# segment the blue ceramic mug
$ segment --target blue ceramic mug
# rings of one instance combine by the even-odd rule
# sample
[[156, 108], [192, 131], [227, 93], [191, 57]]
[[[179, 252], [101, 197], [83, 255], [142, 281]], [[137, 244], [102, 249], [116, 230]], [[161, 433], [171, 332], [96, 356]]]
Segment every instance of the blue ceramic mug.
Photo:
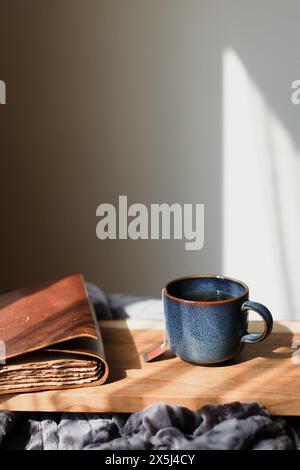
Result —
[[[271, 333], [273, 324], [272, 315], [266, 307], [259, 303], [250, 301], [248, 288], [243, 282], [222, 276], [214, 275], [198, 275], [178, 279], [171, 282], [164, 288], [162, 293], [167, 334], [171, 351], [184, 360], [199, 364], [214, 364], [230, 360], [238, 355], [245, 343], [256, 343], [262, 341]], [[260, 334], [253, 334], [248, 332], [248, 310], [256, 311], [263, 319], [264, 331]]]

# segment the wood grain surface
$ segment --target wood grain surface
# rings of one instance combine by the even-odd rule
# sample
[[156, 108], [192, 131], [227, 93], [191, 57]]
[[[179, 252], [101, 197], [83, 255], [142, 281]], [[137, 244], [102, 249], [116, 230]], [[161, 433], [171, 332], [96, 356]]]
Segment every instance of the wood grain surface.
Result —
[[[153, 403], [162, 402], [186, 406], [195, 410], [208, 403], [223, 403], [238, 400], [243, 402], [256, 401], [266, 406], [273, 415], [300, 415], [300, 353], [298, 354], [298, 342], [300, 351], [300, 322], [275, 322], [274, 331], [268, 339], [261, 343], [247, 345], [239, 357], [230, 365], [204, 367], [186, 363], [169, 353], [163, 358], [152, 363], [143, 363], [142, 356], [147, 349], [160, 342], [162, 337], [163, 323], [159, 321], [146, 322], [118, 321], [100, 322], [105, 351], [111, 370], [108, 382], [100, 386], [65, 390], [56, 390], [15, 395], [5, 395], [0, 397], [0, 409], [20, 411], [118, 412], [133, 412]], [[257, 331], [262, 328], [261, 322], [251, 322], [249, 331]]]

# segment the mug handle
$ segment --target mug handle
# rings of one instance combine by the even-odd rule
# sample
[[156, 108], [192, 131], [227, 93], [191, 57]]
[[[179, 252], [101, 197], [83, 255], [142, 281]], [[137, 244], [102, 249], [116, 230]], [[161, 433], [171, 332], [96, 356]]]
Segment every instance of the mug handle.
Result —
[[246, 343], [257, 343], [262, 341], [269, 336], [272, 330], [273, 324], [273, 319], [271, 314], [269, 310], [263, 305], [257, 302], [252, 301], [248, 300], [242, 304], [241, 309], [243, 311], [253, 310], [261, 316], [263, 320], [264, 324], [264, 332], [260, 334], [248, 333], [241, 337], [241, 342]]

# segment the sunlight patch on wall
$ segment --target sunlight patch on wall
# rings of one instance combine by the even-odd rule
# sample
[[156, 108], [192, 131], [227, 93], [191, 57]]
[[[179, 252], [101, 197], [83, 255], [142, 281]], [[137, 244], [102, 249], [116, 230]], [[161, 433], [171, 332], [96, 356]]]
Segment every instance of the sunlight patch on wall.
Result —
[[240, 278], [249, 284], [252, 299], [265, 303], [270, 309], [276, 319], [300, 319], [300, 306], [296, 301], [300, 287], [299, 265], [300, 257], [300, 213], [299, 209], [300, 197], [300, 155], [286, 129], [266, 102], [263, 95], [249, 75], [245, 66], [233, 50], [227, 48], [223, 57], [223, 179], [223, 270], [225, 274]]

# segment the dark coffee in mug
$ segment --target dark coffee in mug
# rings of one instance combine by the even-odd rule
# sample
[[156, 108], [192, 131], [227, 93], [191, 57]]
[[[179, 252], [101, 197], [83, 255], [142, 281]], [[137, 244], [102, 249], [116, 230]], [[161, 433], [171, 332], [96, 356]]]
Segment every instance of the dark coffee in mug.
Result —
[[185, 300], [204, 302], [214, 302], [228, 300], [234, 297], [234, 296], [229, 293], [227, 293], [223, 291], [220, 291], [216, 290], [218, 291], [214, 291], [192, 292], [186, 292], [180, 297]]

